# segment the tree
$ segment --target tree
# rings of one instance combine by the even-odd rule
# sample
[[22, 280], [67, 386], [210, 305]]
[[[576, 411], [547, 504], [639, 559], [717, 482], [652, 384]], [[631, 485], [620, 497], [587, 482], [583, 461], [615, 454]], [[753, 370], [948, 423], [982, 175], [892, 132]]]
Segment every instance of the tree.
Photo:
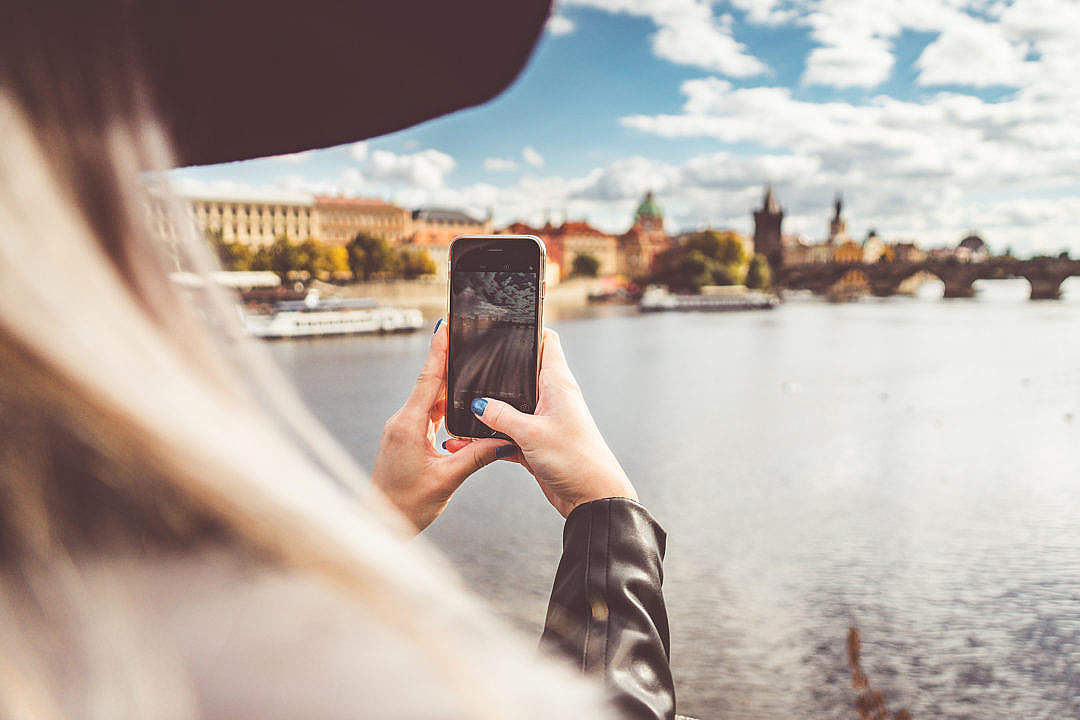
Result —
[[726, 266], [740, 266], [745, 265], [747, 260], [744, 242], [738, 234], [731, 231], [723, 231], [708, 230], [691, 235], [684, 244], [688, 249], [698, 250], [706, 257]]
[[311, 277], [324, 278], [331, 276], [334, 272], [349, 270], [348, 259], [348, 252], [344, 247], [325, 243], [310, 238], [297, 245], [295, 259], [296, 265], [293, 269], [307, 272]]
[[437, 265], [428, 252], [421, 248], [411, 248], [405, 247], [400, 249], [400, 262], [401, 274], [407, 279], [414, 279], [426, 275], [434, 275], [437, 271]]
[[221, 229], [207, 231], [206, 236], [223, 269], [231, 271], [244, 271], [251, 270], [254, 258], [254, 254], [249, 246], [237, 241], [226, 242], [223, 238], [223, 233]]
[[348, 250], [343, 246], [339, 245], [330, 245], [326, 246], [326, 261], [329, 267], [331, 273], [348, 272], [350, 271]]
[[746, 265], [746, 253], [743, 241], [736, 233], [729, 231], [720, 232], [708, 230], [690, 235], [683, 244], [663, 252], [656, 259], [656, 269], [650, 281], [668, 285], [669, 289], [696, 292], [704, 285], [735, 285], [743, 276]]
[[395, 252], [386, 240], [368, 235], [364, 233], [360, 233], [347, 244], [348, 260], [349, 267], [356, 279], [361, 280], [366, 280], [378, 277], [392, 277], [400, 271], [400, 254]]
[[767, 258], [763, 255], [759, 253], [754, 255], [749, 264], [745, 280], [746, 287], [753, 289], [767, 289], [771, 284], [771, 272]]
[[283, 235], [276, 238], [272, 244], [260, 248], [256, 251], [252, 265], [252, 269], [261, 270], [269, 270], [276, 273], [285, 281], [289, 272], [299, 268], [301, 256], [296, 245], [290, 242], [287, 236]]
[[293, 252], [293, 262], [296, 264], [291, 269], [305, 272], [311, 277], [318, 277], [320, 266], [320, 252], [319, 243], [310, 238], [295, 245]]
[[584, 277], [597, 277], [601, 264], [599, 259], [594, 255], [588, 252], [577, 253], [572, 262], [572, 275]]

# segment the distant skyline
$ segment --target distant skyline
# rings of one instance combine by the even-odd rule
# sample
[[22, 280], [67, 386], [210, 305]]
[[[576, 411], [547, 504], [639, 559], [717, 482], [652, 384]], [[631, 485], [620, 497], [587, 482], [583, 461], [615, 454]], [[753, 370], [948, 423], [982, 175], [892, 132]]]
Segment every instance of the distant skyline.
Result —
[[405, 206], [453, 206], [481, 216], [492, 208], [496, 222], [584, 219], [609, 232], [624, 232], [643, 193], [653, 189], [664, 209], [669, 232], [709, 226], [749, 233], [766, 182], [772, 182], [786, 213], [784, 231], [815, 242], [824, 238], [835, 192], [843, 191], [849, 233], [861, 240], [872, 227], [886, 239], [915, 239], [927, 246], [957, 243], [970, 229], [979, 232], [997, 253], [1010, 246], [1016, 253], [1080, 251], [1080, 81], [1080, 4], [1073, 0], [813, 0], [805, 3], [786, 0], [569, 0], [559, 3], [528, 67], [512, 88], [490, 103], [371, 141], [287, 156], [173, 171], [181, 191], [295, 190], [380, 197]]

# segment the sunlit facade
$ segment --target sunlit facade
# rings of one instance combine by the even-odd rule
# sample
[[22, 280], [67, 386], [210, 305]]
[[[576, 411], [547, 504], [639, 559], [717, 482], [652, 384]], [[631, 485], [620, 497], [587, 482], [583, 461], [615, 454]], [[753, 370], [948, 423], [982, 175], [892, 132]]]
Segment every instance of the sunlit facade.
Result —
[[[219, 233], [225, 242], [238, 242], [257, 247], [271, 244], [277, 237], [286, 236], [293, 240], [303, 240], [319, 236], [319, 225], [313, 196], [302, 193], [261, 193], [256, 196], [230, 196], [225, 194], [214, 196], [178, 196], [179, 202], [201, 232], [208, 235]], [[170, 221], [162, 194], [151, 189], [149, 202], [150, 222], [160, 236], [167, 239], [173, 237], [175, 230]]]
[[413, 231], [411, 214], [409, 210], [380, 199], [351, 197], [315, 196], [315, 205], [320, 229], [319, 239], [330, 244], [344, 245], [361, 233], [382, 239], [394, 244], [404, 241]]

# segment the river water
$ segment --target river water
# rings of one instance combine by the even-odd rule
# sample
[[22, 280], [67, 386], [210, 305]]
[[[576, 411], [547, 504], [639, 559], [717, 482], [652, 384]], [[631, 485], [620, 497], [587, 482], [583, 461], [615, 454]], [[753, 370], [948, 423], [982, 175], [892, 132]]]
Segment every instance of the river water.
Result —
[[[640, 315], [626, 307], [550, 314], [594, 415], [646, 505], [669, 533], [665, 582], [680, 712], [704, 718], [855, 718], [844, 636], [853, 624], [862, 632], [864, 669], [894, 710], [905, 707], [917, 718], [1078, 718], [1080, 705], [1080, 282], [1072, 280], [1063, 301], [1029, 302], [1026, 281], [983, 282], [975, 300], [941, 300], [939, 286], [927, 286], [919, 296], [836, 305], [800, 298], [766, 313]], [[451, 558], [474, 590], [521, 627], [538, 635], [560, 546], [561, 520], [522, 468], [500, 463], [473, 476], [426, 535]], [[421, 332], [412, 336], [306, 341], [271, 346], [315, 411], [368, 468], [374, 458], [382, 422], [403, 402], [430, 340]]]

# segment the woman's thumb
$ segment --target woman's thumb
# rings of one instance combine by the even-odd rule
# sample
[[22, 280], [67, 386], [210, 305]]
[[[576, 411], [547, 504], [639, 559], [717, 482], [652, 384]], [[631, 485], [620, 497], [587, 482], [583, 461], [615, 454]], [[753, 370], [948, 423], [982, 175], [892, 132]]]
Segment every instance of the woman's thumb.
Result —
[[507, 403], [495, 399], [482, 397], [473, 399], [471, 406], [471, 410], [478, 419], [491, 429], [501, 432], [517, 441], [523, 440], [520, 436], [527, 432], [528, 426], [535, 418], [531, 415], [522, 413]]

